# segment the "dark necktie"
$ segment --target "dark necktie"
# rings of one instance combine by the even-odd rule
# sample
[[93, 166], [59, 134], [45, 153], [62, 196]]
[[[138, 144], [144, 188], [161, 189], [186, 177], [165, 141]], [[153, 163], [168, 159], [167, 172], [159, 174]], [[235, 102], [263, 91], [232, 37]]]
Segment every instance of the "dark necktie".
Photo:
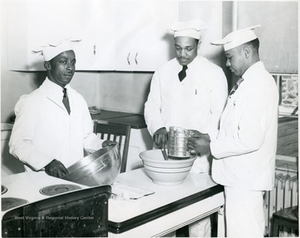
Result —
[[183, 66], [182, 70], [178, 73], [179, 80], [182, 81], [186, 76], [187, 65], [183, 65]]
[[67, 89], [65, 87], [63, 90], [63, 100], [62, 101], [65, 106], [65, 107], [67, 110], [70, 115], [70, 108], [69, 101], [67, 93]]
[[242, 83], [244, 79], [242, 78], [240, 78], [233, 87], [230, 92], [229, 95], [230, 96], [235, 93], [235, 92], [238, 88], [241, 83]]

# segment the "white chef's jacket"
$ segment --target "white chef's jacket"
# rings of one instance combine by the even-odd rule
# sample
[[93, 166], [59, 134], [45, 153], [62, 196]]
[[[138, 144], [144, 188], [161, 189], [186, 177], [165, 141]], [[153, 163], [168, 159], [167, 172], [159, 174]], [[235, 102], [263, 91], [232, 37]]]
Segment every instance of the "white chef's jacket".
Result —
[[212, 168], [212, 177], [217, 183], [239, 189], [258, 190], [269, 190], [273, 188], [274, 180], [275, 162], [277, 142], [278, 106], [278, 91], [274, 79], [266, 70], [262, 62], [257, 62], [248, 69], [242, 77], [244, 80], [233, 95], [229, 97], [220, 122], [220, 129], [217, 138], [211, 137], [211, 151], [214, 158]]
[[10, 148], [10, 153], [34, 170], [39, 170], [43, 168], [54, 159], [61, 161], [67, 168], [84, 156], [83, 148], [90, 150], [97, 150], [101, 148], [101, 141], [93, 132], [93, 123], [90, 116], [87, 104], [81, 95], [79, 94], [68, 85], [66, 86], [68, 94], [71, 111], [70, 116], [62, 102], [63, 92], [61, 87], [46, 78], [42, 85], [30, 94], [22, 96], [15, 107], [16, 120], [13, 127], [9, 144]]
[[187, 76], [181, 83], [177, 75], [181, 71], [182, 67], [175, 58], [171, 60], [162, 66], [154, 73], [151, 84], [150, 92], [146, 103], [144, 112], [146, 124], [151, 135], [160, 128], [164, 127], [168, 130], [170, 126], [178, 126], [187, 129], [194, 129], [204, 133], [217, 129], [220, 117], [225, 105], [227, 94], [227, 81], [223, 70], [219, 67], [203, 57], [198, 56], [189, 64], [186, 72]]

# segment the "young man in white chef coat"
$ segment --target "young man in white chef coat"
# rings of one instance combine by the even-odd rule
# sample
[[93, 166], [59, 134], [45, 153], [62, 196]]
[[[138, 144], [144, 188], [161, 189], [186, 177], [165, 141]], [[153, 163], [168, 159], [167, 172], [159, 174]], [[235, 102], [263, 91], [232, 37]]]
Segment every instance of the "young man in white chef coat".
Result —
[[189, 147], [201, 153], [206, 153], [210, 151], [214, 158], [212, 166], [212, 177], [216, 182], [225, 186], [225, 208], [227, 237], [264, 237], [265, 221], [263, 206], [263, 198], [265, 190], [271, 190], [274, 185], [275, 164], [277, 141], [278, 103], [278, 91], [273, 77], [266, 70], [259, 57], [259, 41], [253, 30], [258, 26], [232, 32], [223, 39], [212, 43], [218, 45], [223, 45], [227, 59], [226, 64], [232, 72], [240, 78], [229, 94], [228, 100], [220, 121], [220, 128], [218, 132], [202, 135], [200, 139], [190, 138]]
[[[175, 49], [176, 57], [160, 67], [154, 74], [151, 82], [151, 86], [144, 112], [146, 124], [155, 144], [158, 148], [162, 148], [167, 143], [168, 137], [168, 131], [171, 126], [181, 127], [187, 129], [207, 133], [211, 131], [217, 130], [220, 117], [224, 107], [228, 93], [227, 88], [227, 81], [224, 73], [222, 69], [205, 58], [198, 55], [198, 50], [201, 44], [201, 35], [206, 25], [201, 21], [197, 21], [177, 22], [173, 23], [170, 29], [174, 34]], [[210, 237], [211, 235], [209, 218], [189, 226], [189, 235], [195, 237]], [[198, 156], [195, 162], [191, 172], [202, 173], [208, 173], [210, 168], [208, 159], [208, 155]]]
[[[90, 152], [100, 149], [102, 146], [102, 141], [93, 132], [93, 123], [86, 103], [83, 97], [69, 86], [75, 71], [76, 59], [72, 46], [76, 43], [68, 40], [55, 44], [50, 44], [42, 48], [41, 52], [45, 61], [44, 65], [47, 71], [47, 77], [41, 86], [30, 94], [22, 96], [15, 106], [16, 119], [13, 128], [9, 144], [10, 148], [10, 153], [16, 157], [25, 164], [26, 170], [40, 171], [44, 169], [47, 174], [57, 177], [62, 177], [68, 173], [66, 168], [84, 157], [84, 149]], [[62, 102], [68, 100], [66, 105]]]

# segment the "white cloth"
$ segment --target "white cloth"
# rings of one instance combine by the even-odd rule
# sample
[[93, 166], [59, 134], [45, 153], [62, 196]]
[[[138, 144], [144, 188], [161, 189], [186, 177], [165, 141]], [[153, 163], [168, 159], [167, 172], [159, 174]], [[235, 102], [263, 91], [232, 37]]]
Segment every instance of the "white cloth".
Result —
[[10, 148], [10, 153], [21, 160], [22, 162], [31, 166], [33, 170], [40, 170], [54, 159], [61, 161], [67, 167], [79, 160], [84, 156], [83, 148], [90, 150], [97, 150], [101, 148], [102, 141], [93, 133], [93, 123], [90, 116], [87, 105], [83, 97], [74, 90], [68, 84], [67, 87], [69, 100], [71, 111], [70, 116], [62, 102], [63, 92], [61, 87], [46, 78], [42, 85], [30, 94], [22, 96], [15, 107], [16, 120], [13, 127], [9, 144]]
[[216, 139], [211, 137], [211, 150], [212, 154], [215, 158], [212, 164], [212, 177], [217, 183], [235, 188], [254, 190], [271, 190], [274, 185], [275, 159], [276, 157], [277, 137], [278, 111], [278, 91], [274, 79], [266, 70], [262, 62], [257, 62], [246, 71], [243, 76], [244, 80], [234, 94], [230, 96], [221, 118], [220, 125], [220, 130]]
[[201, 20], [193, 20], [191, 21], [177, 22], [173, 22], [171, 25], [169, 30], [173, 32], [174, 32], [174, 38], [181, 36], [194, 38], [199, 40], [201, 38], [201, 34], [203, 30], [207, 29], [207, 24]]
[[[154, 74], [151, 83], [150, 93], [145, 104], [145, 120], [149, 131], [151, 135], [160, 128], [164, 127], [168, 130], [170, 126], [176, 126], [188, 129], [193, 129], [205, 133], [217, 130], [220, 117], [224, 107], [228, 93], [226, 77], [222, 69], [218, 66], [212, 63], [203, 57], [198, 56], [189, 64], [186, 72], [187, 76], [183, 81], [179, 82], [178, 73], [182, 67], [175, 58], [160, 67]], [[208, 172], [209, 166], [209, 162], [205, 155], [195, 161], [192, 171], [197, 172]], [[202, 161], [196, 162], [200, 159]]]
[[41, 48], [37, 50], [33, 50], [33, 54], [34, 53], [42, 54], [44, 58], [45, 61], [49, 61], [61, 53], [66, 51], [73, 50], [74, 50], [73, 44], [75, 43], [75, 44], [81, 41], [80, 39], [67, 39], [65, 40], [53, 43], [48, 43], [42, 46], [41, 47]]
[[247, 237], [256, 238], [260, 237], [264, 237], [265, 223], [265, 217], [263, 207], [263, 199], [264, 191], [251, 191], [231, 188], [229, 187], [225, 187], [225, 212], [227, 228], [227, 237], [234, 238]]
[[[178, 126], [187, 129], [193, 129], [205, 133], [211, 130], [217, 130], [220, 117], [226, 101], [227, 95], [227, 80], [221, 68], [202, 57], [198, 56], [189, 64], [186, 72], [187, 76], [184, 80], [180, 82], [178, 77], [178, 73], [182, 68], [177, 59], [173, 59], [162, 66], [155, 72], [152, 79], [150, 91], [147, 102], [145, 104], [145, 118], [148, 129], [152, 136], [156, 130], [162, 127]], [[189, 226], [190, 236], [201, 237], [210, 237], [210, 218], [206, 218]], [[192, 168], [191, 173], [197, 173], [208, 172], [209, 168], [209, 163], [205, 155], [196, 159]]]
[[227, 94], [227, 81], [224, 73], [221, 68], [202, 57], [198, 56], [189, 64], [186, 72], [187, 76], [181, 83], [178, 78], [178, 73], [182, 68], [177, 59], [173, 59], [162, 66], [155, 72], [152, 79], [150, 91], [145, 107], [145, 118], [148, 129], [152, 136], [156, 130], [162, 127], [178, 126], [187, 129], [194, 129], [204, 133], [217, 129], [220, 117], [225, 105]]
[[224, 49], [224, 51], [227, 51], [243, 44], [251, 41], [258, 38], [254, 32], [254, 29], [260, 27], [260, 25], [256, 25], [247, 28], [238, 30], [230, 33], [220, 40], [212, 42], [211, 43], [215, 45], [223, 45]]

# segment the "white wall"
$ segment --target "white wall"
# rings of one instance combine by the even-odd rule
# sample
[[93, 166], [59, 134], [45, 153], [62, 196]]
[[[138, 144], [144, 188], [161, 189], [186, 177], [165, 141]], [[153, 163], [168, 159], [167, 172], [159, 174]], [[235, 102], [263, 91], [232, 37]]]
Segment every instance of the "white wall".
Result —
[[117, 111], [127, 112], [132, 113], [143, 114], [144, 108], [144, 104], [147, 98], [150, 88], [150, 84], [153, 73], [151, 72], [112, 72], [100, 73], [101, 80], [100, 81], [100, 100], [101, 108], [108, 110]]
[[272, 73], [298, 73], [298, 12], [299, 6], [297, 1], [237, 1], [237, 23], [239, 29], [259, 24], [262, 26], [255, 31], [260, 41], [260, 53], [261, 59], [264, 63], [268, 71]]
[[[270, 59], [283, 59], [287, 56], [287, 60], [281, 60], [282, 66], [286, 68], [291, 65], [297, 65], [298, 51], [298, 46], [288, 47], [288, 56], [286, 51], [282, 51], [286, 54], [279, 54], [277, 48], [284, 49], [290, 45], [289, 41], [292, 35], [292, 42], [298, 41], [297, 37], [298, 31], [296, 30], [298, 17], [297, 12], [298, 7], [297, 2], [253, 1], [237, 1], [239, 14], [238, 21], [238, 27], [243, 27], [251, 24], [264, 23], [264, 32], [260, 32], [261, 39], [261, 58], [267, 65], [272, 66]], [[103, 109], [137, 113], [143, 113], [143, 106], [148, 94], [151, 77], [153, 72], [102, 72], [76, 72], [73, 80], [71, 84], [77, 91], [83, 95], [89, 106], [97, 106]], [[231, 82], [231, 74], [224, 65], [225, 61], [224, 55], [221, 47], [210, 46], [209, 41], [221, 38], [232, 30], [232, 1], [198, 1], [180, 0], [179, 16], [180, 20], [188, 20], [200, 18], [207, 22], [209, 27], [205, 36], [205, 41], [202, 46], [199, 53], [207, 57], [214, 62], [222, 67], [229, 79], [229, 89]], [[13, 115], [13, 108], [20, 96], [31, 92], [39, 86], [45, 77], [44, 72], [23, 72], [9, 71], [7, 64], [7, 42], [12, 39], [7, 39], [6, 33], [7, 29], [5, 20], [6, 12], [4, 3], [9, 1], [1, 1], [1, 122], [9, 122], [10, 115]], [[276, 34], [277, 30], [281, 34]]]

